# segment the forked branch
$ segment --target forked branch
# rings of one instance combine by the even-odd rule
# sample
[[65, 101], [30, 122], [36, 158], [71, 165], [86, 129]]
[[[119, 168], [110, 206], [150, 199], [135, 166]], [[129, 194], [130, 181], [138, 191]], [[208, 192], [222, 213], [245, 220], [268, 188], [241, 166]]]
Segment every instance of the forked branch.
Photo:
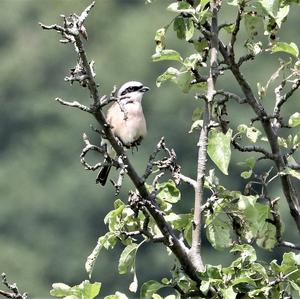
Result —
[[[96, 2], [93, 2], [79, 17], [74, 14], [67, 18], [63, 16], [64, 22], [64, 26], [52, 25], [48, 26], [41, 24], [42, 28], [48, 30], [52, 29], [61, 33], [67, 41], [73, 44], [81, 65], [85, 74], [83, 87], [87, 86], [93, 100], [92, 109], [88, 112], [92, 113], [100, 125], [107, 140], [108, 140], [118, 156], [122, 158], [122, 162], [126, 167], [126, 171], [131, 180], [138, 191], [140, 196], [144, 199], [144, 203], [150, 215], [152, 216], [164, 237], [167, 241], [167, 245], [179, 261], [186, 274], [195, 281], [200, 282], [197, 273], [197, 268], [189, 256], [187, 247], [180, 241], [165, 219], [159, 208], [155, 198], [153, 194], [149, 194], [144, 182], [144, 178], [139, 176], [125, 153], [123, 148], [113, 134], [110, 127], [107, 123], [104, 115], [101, 109], [101, 99], [98, 86], [95, 80], [95, 75], [91, 65], [88, 60], [81, 37], [86, 37], [86, 32], [82, 27], [82, 19], [85, 20], [90, 10]], [[70, 106], [74, 106], [81, 109], [76, 103], [75, 105], [67, 105]]]

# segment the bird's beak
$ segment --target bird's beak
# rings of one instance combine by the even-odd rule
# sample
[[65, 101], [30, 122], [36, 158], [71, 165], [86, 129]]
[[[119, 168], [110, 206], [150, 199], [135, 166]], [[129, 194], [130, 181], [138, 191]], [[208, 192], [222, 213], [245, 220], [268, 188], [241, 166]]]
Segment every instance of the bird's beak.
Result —
[[146, 86], [144, 86], [139, 90], [142, 92], [146, 92], [150, 90], [150, 88]]

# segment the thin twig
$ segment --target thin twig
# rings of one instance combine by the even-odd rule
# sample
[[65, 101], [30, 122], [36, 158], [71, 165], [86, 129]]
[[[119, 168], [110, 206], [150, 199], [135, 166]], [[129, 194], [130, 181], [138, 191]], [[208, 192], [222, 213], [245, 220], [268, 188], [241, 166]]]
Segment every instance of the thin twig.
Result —
[[83, 111], [91, 113], [92, 112], [90, 108], [85, 106], [81, 104], [77, 101], [70, 102], [62, 100], [61, 98], [55, 98], [55, 101], [59, 102], [61, 104], [66, 106], [73, 107], [77, 108]]

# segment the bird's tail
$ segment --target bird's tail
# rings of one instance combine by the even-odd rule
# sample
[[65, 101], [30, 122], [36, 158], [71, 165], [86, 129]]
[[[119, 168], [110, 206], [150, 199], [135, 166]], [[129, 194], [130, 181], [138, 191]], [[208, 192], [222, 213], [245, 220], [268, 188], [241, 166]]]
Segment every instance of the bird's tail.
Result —
[[111, 165], [107, 165], [103, 166], [98, 175], [96, 181], [96, 183], [100, 183], [103, 187], [105, 185], [111, 168]]

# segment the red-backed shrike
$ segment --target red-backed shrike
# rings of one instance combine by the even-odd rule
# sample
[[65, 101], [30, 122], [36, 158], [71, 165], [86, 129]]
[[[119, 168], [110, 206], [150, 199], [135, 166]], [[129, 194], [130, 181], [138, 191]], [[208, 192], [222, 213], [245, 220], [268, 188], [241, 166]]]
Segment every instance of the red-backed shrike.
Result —
[[[117, 95], [120, 101], [115, 103], [108, 109], [107, 113], [106, 120], [115, 136], [122, 142], [124, 146], [128, 148], [139, 144], [147, 132], [146, 123], [141, 103], [144, 93], [150, 89], [137, 81], [129, 81], [122, 85], [119, 90]], [[98, 176], [97, 182], [100, 182], [101, 185], [105, 185], [111, 166], [106, 164], [101, 170]], [[108, 149], [108, 155], [112, 154], [110, 149]]]

